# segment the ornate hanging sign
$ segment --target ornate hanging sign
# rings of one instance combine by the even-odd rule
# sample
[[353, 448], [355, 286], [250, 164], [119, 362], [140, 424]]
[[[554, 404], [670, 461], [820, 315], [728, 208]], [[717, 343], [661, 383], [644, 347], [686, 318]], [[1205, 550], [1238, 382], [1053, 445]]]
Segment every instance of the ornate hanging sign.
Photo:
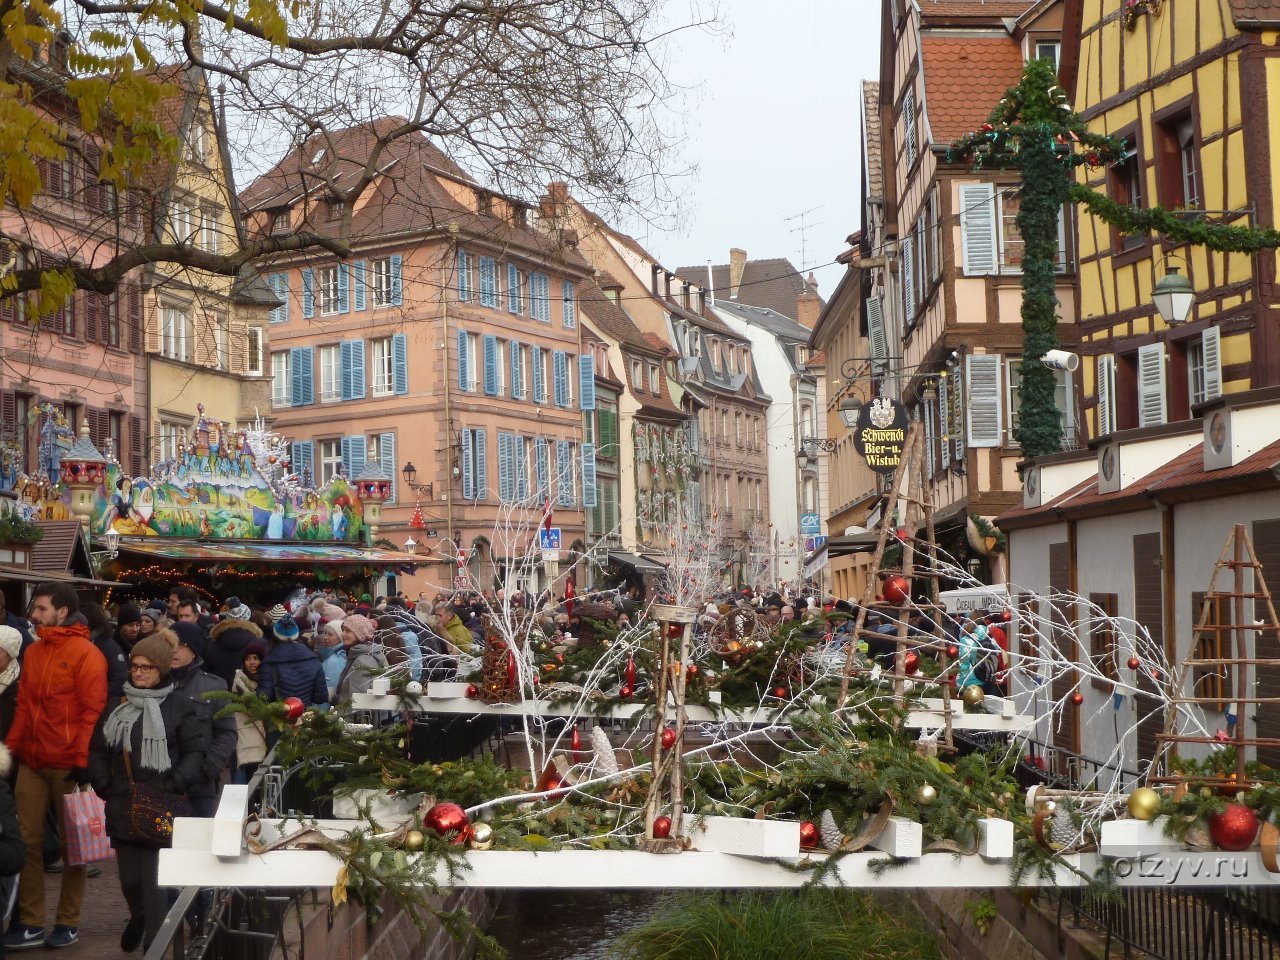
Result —
[[854, 446], [873, 471], [884, 473], [895, 471], [901, 463], [905, 447], [908, 421], [906, 408], [899, 402], [890, 398], [878, 397], [862, 407], [857, 425], [854, 431]]

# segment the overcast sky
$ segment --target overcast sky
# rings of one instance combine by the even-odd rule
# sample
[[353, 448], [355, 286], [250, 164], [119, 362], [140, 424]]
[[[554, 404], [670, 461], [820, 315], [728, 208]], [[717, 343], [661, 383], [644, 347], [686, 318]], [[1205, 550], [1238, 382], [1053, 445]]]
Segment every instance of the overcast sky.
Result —
[[[730, 247], [743, 247], [750, 258], [787, 257], [799, 268], [802, 257], [798, 214], [808, 210], [804, 260], [813, 267], [830, 263], [859, 224], [860, 141], [858, 100], [861, 80], [878, 76], [879, 0], [724, 0], [720, 8], [726, 28], [718, 37], [690, 30], [675, 40], [680, 55], [673, 58], [673, 80], [692, 89], [690, 100], [693, 111], [683, 158], [699, 169], [684, 187], [686, 211], [681, 228], [663, 234], [643, 225], [631, 227], [649, 250], [667, 266], [726, 262]], [[838, 280], [841, 267], [815, 270], [821, 295], [829, 294]], [[684, 11], [684, 0], [671, 0], [673, 16]]]

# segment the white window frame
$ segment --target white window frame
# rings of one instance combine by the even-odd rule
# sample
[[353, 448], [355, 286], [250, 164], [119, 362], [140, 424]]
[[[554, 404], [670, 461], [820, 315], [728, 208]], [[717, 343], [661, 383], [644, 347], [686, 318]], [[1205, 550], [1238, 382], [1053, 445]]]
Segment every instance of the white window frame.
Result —
[[371, 306], [376, 308], [392, 305], [392, 262], [390, 258], [382, 258], [371, 261], [369, 268], [370, 274], [368, 283], [371, 291]]
[[339, 280], [339, 266], [335, 264], [317, 268], [315, 273], [316, 281], [316, 305], [319, 315], [333, 315], [339, 313], [340, 309]]
[[650, 362], [648, 366], [649, 386], [650, 392], [655, 396], [660, 395], [660, 373], [659, 364]]
[[[1055, 71], [1058, 69], [1061, 49], [1061, 45], [1060, 41], [1054, 40], [1040, 39], [1035, 41], [1033, 52], [1033, 59], [1049, 59], [1053, 64]], [[1048, 51], [1044, 48], [1052, 48]]]
[[[1015, 438], [1018, 425], [1022, 357], [1018, 356], [1005, 356], [1004, 361], [1004, 399], [1006, 406], [1004, 419], [1005, 445], [1011, 447], [1018, 445]], [[1055, 368], [1055, 403], [1062, 413], [1063, 449], [1074, 449], [1076, 432], [1074, 393], [1074, 377], [1070, 371]]]
[[173, 306], [165, 306], [162, 310], [160, 337], [160, 353], [164, 358], [185, 362], [190, 362], [189, 348], [190, 344], [190, 320], [186, 310]]
[[291, 387], [290, 350], [276, 351], [271, 354], [272, 366], [272, 402], [274, 407], [289, 407], [291, 403]]
[[481, 348], [480, 335], [473, 333], [466, 334], [467, 342], [467, 368], [466, 372], [468, 385], [468, 392], [477, 392], [479, 388], [479, 368]]
[[333, 402], [342, 399], [342, 391], [341, 378], [342, 370], [340, 345], [324, 345], [319, 348], [320, 372], [320, 402]]
[[341, 438], [331, 438], [316, 441], [316, 460], [319, 470], [319, 482], [316, 487], [322, 488], [340, 474], [343, 463]]
[[509, 357], [508, 342], [498, 337], [495, 341], [495, 359], [497, 367], [497, 392], [498, 396], [504, 396], [506, 392]]
[[271, 230], [272, 234], [286, 233], [290, 231], [290, 213], [287, 209], [275, 212], [272, 216], [272, 226]]
[[246, 330], [246, 373], [251, 376], [263, 376], [264, 346], [265, 342], [263, 328], [251, 325]]
[[214, 335], [214, 353], [216, 368], [220, 371], [229, 371], [231, 367], [229, 319], [223, 315], [215, 315], [212, 319], [212, 323]]
[[[394, 395], [394, 369], [392, 343], [391, 337], [373, 339], [371, 353], [372, 365], [370, 376], [372, 395], [377, 397]], [[469, 366], [474, 365], [474, 352], [469, 351]], [[474, 371], [469, 371], [471, 377]]]
[[173, 461], [177, 459], [180, 451], [180, 440], [185, 426], [181, 422], [169, 420], [161, 420], [158, 425], [157, 436], [157, 456], [160, 461]]

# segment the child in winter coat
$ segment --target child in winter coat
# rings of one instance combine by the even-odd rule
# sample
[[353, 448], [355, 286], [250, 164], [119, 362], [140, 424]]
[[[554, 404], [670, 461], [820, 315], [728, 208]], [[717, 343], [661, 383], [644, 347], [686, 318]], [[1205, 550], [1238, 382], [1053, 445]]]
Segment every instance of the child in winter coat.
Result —
[[[235, 768], [231, 782], [239, 784], [247, 784], [267, 753], [266, 734], [263, 724], [250, 718], [247, 714], [240, 712], [235, 714], [238, 734]], [[231, 688], [232, 693], [239, 695], [256, 692], [262, 663], [266, 654], [265, 644], [254, 639], [244, 646], [242, 665], [235, 673]]]

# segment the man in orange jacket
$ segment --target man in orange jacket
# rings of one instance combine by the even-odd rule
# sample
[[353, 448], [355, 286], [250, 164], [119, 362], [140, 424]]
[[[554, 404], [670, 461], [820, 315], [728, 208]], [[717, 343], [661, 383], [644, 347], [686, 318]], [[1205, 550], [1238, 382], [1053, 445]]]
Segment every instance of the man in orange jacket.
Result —
[[30, 611], [38, 639], [26, 651], [14, 718], [5, 742], [20, 762], [15, 792], [21, 829], [27, 852], [19, 887], [18, 917], [4, 939], [5, 950], [69, 946], [76, 943], [87, 868], [65, 863], [54, 930], [47, 934], [42, 843], [47, 812], [52, 806], [58, 819], [62, 858], [66, 861], [63, 796], [88, 779], [86, 769], [91, 735], [107, 701], [107, 663], [91, 640], [87, 623], [79, 615], [77, 595], [68, 584], [53, 583], [37, 586]]

